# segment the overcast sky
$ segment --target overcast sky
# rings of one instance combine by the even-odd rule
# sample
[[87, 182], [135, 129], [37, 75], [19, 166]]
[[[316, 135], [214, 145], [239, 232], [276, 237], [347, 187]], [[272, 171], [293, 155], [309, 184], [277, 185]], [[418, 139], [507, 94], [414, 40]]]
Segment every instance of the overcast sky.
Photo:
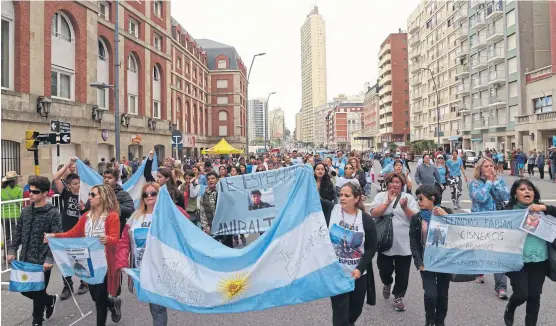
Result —
[[286, 126], [293, 132], [295, 125], [295, 114], [301, 106], [300, 29], [315, 2], [326, 23], [327, 45], [327, 91], [329, 100], [339, 94], [356, 94], [362, 91], [365, 82], [376, 80], [379, 46], [390, 33], [397, 32], [399, 27], [405, 30], [409, 14], [417, 7], [419, 0], [241, 0], [230, 1], [224, 0], [172, 0], [171, 5], [171, 13], [194, 38], [208, 38], [235, 47], [245, 64], [249, 66], [252, 56], [257, 53], [266, 52], [265, 56], [256, 58], [250, 78], [249, 98], [265, 97], [271, 92], [277, 92], [271, 97], [269, 108], [281, 107], [285, 112]]

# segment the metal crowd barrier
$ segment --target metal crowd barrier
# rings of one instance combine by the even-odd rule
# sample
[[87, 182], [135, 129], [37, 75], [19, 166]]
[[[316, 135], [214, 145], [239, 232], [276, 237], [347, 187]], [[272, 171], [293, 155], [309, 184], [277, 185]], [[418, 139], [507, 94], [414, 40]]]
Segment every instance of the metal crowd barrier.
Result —
[[[2, 277], [6, 273], [11, 271], [10, 265], [7, 260], [8, 252], [8, 247], [11, 242], [16, 231], [17, 224], [20, 216], [19, 216], [22, 209], [30, 204], [29, 198], [13, 200], [0, 202], [0, 217], [1, 221], [0, 228], [1, 256], [1, 273]], [[50, 203], [54, 205], [61, 211], [61, 197], [57, 194], [49, 198]], [[10, 281], [4, 281], [3, 277], [0, 285], [8, 285]], [[20, 250], [17, 251], [17, 259], [19, 259]]]

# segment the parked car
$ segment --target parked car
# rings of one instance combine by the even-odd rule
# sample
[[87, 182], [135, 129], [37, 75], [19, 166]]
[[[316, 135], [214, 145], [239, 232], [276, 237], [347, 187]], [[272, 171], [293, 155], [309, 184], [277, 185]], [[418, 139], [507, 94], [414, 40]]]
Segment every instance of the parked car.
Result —
[[468, 167], [466, 166], [474, 167], [477, 162], [479, 158], [476, 152], [471, 150], [464, 150], [462, 154], [462, 159], [464, 163], [465, 166]]

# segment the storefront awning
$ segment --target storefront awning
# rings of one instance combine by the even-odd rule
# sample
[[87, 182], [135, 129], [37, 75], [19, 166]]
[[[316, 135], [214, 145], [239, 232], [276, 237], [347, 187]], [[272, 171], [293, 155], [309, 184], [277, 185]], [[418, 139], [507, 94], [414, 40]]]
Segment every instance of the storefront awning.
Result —
[[482, 142], [483, 140], [483, 138], [475, 138], [470, 140], [473, 142]]

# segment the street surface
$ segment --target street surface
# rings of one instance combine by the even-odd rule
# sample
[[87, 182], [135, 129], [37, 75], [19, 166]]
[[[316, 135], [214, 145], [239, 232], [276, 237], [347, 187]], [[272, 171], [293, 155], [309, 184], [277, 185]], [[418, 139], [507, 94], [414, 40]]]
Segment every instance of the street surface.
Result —
[[[195, 325], [226, 326], [235, 325], [248, 326], [252, 325], [279, 326], [287, 325], [318, 326], [331, 325], [332, 312], [329, 298], [301, 305], [276, 308], [259, 312], [219, 315], [201, 315], [169, 310], [169, 325]], [[485, 284], [467, 283], [450, 283], [449, 313], [445, 324], [452, 326], [482, 325], [487, 326], [504, 326], [502, 315], [506, 304], [495, 296], [493, 276], [487, 275]], [[403, 312], [395, 312], [392, 307], [392, 299], [386, 300], [382, 298], [382, 287], [375, 262], [374, 266], [377, 297], [377, 305], [373, 307], [365, 305], [364, 310], [356, 325], [406, 326], [424, 325], [423, 292], [419, 273], [412, 267], [409, 286], [405, 299], [407, 310]], [[7, 293], [6, 287], [2, 287], [1, 310], [2, 326], [31, 325], [32, 302], [18, 293]], [[153, 325], [148, 304], [140, 302], [123, 286], [122, 291], [122, 318], [119, 324], [128, 326]], [[546, 278], [542, 294], [538, 325], [556, 325], [556, 285]], [[45, 321], [44, 325], [53, 325], [68, 326], [79, 318], [79, 312], [71, 298], [60, 304], [51, 320]], [[551, 205], [556, 205], [556, 184], [535, 177], [531, 180], [540, 189], [542, 201]], [[89, 294], [76, 297], [81, 308], [85, 313], [93, 309], [93, 313], [76, 325], [96, 325], [94, 306]], [[48, 293], [61, 292], [63, 286], [60, 273], [54, 270], [48, 289]], [[463, 210], [470, 209], [471, 205], [465, 183], [461, 204]], [[517, 309], [515, 325], [523, 325], [525, 305]], [[447, 189], [444, 193], [443, 205], [452, 208], [450, 193]], [[506, 171], [504, 177], [509, 188], [516, 178], [508, 176], [510, 172]], [[473, 170], [467, 167], [466, 174], [471, 179]], [[377, 191], [374, 187], [371, 197], [367, 199], [368, 204]], [[3, 282], [10, 279], [7, 273], [2, 278]], [[416, 167], [414, 163], [409, 165], [414, 172]], [[508, 284], [508, 294], [511, 294], [511, 286]], [[109, 320], [108, 325], [114, 324]]]

